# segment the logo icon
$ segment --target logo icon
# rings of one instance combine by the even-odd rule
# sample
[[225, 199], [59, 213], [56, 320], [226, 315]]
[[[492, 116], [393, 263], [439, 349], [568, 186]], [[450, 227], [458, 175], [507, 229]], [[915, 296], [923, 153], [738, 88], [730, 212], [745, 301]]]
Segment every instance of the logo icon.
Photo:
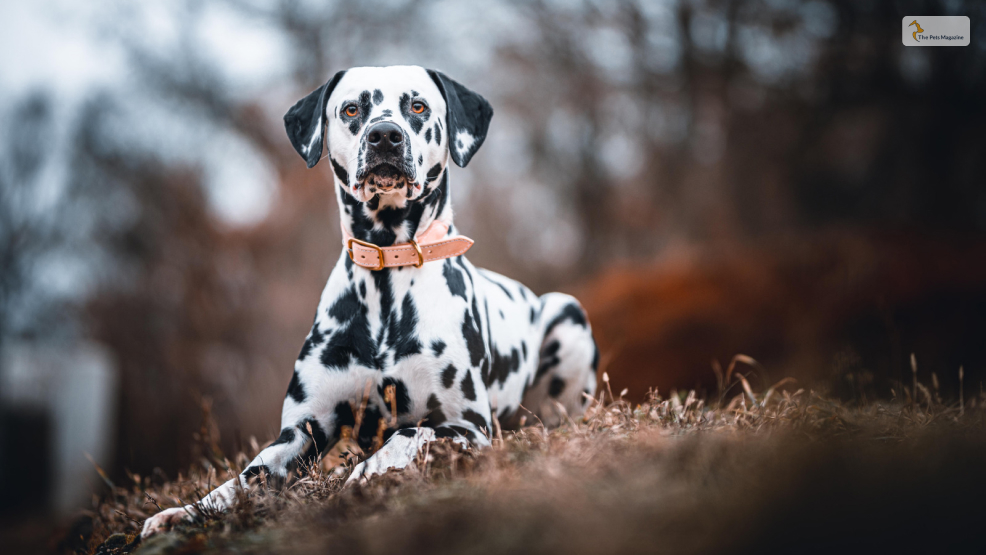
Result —
[[903, 46], [912, 47], [951, 46], [966, 46], [970, 45], [971, 23], [969, 16], [942, 16], [908, 15], [901, 18], [901, 41]]
[[916, 36], [920, 33], [923, 33], [924, 31], [920, 24], [915, 20], [913, 21], [908, 26], [908, 27], [912, 26], [916, 26], [917, 30], [912, 33], [912, 37], [913, 37], [915, 41], [919, 41], [918, 37]]

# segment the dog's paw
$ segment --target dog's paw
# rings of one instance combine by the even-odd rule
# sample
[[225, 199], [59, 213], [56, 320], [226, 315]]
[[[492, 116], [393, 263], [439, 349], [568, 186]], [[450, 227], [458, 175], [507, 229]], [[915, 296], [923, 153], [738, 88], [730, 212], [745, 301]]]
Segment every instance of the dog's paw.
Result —
[[348, 486], [353, 483], [364, 484], [367, 482], [369, 476], [366, 475], [366, 460], [356, 465], [344, 485]]
[[349, 477], [346, 481], [345, 486], [355, 483], [362, 485], [366, 484], [371, 477], [383, 474], [392, 468], [401, 468], [403, 467], [392, 463], [374, 455], [368, 459], [356, 465]]
[[367, 459], [356, 465], [345, 485], [355, 482], [362, 484], [373, 476], [386, 473], [390, 469], [403, 469], [414, 463], [421, 448], [426, 444], [436, 439], [435, 430], [428, 428], [405, 428], [394, 434], [383, 447]]
[[145, 520], [141, 534], [141, 537], [145, 539], [161, 532], [167, 531], [174, 525], [184, 521], [189, 521], [193, 519], [192, 515], [194, 510], [191, 506], [166, 509]]

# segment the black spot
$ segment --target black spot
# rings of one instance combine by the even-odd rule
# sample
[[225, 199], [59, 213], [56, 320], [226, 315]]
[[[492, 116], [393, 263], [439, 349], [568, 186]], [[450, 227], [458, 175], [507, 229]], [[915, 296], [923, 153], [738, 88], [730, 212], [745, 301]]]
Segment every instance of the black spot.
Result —
[[[482, 338], [482, 323], [480, 313], [479, 313], [477, 300], [474, 295], [472, 302], [472, 310], [473, 318], [477, 326], [478, 332]], [[488, 310], [487, 306], [487, 329], [489, 329]], [[484, 308], [485, 306], [485, 300], [484, 302]]]
[[368, 90], [364, 90], [360, 94], [356, 103], [359, 109], [359, 113], [354, 117], [349, 117], [343, 112], [344, 121], [348, 119], [349, 129], [354, 136], [358, 134], [360, 129], [368, 120], [371, 109], [371, 95]]
[[268, 466], [264, 465], [259, 465], [255, 466], [250, 466], [240, 474], [248, 480], [251, 478], [259, 476], [262, 473], [268, 477], [272, 475]]
[[[344, 204], [352, 203], [353, 210], [352, 219], [353, 234], [355, 238], [373, 243], [380, 246], [389, 246], [395, 243], [397, 236], [397, 232], [403, 228], [413, 236], [416, 232], [422, 216], [426, 207], [423, 202], [408, 203], [404, 208], [387, 207], [379, 208], [379, 195], [375, 195], [364, 206], [360, 204], [348, 194], [340, 197]], [[363, 210], [363, 206], [371, 212], [371, 217], [367, 217]], [[409, 194], [412, 188], [408, 188]], [[412, 163], [413, 159], [407, 162]]]
[[361, 281], [360, 284], [360, 297], [365, 300], [366, 296], [366, 285], [365, 281]]
[[295, 371], [289, 384], [287, 395], [291, 397], [297, 404], [303, 404], [306, 398], [306, 393], [303, 385], [302, 385], [297, 371]]
[[435, 429], [435, 434], [437, 438], [449, 438], [464, 437], [471, 441], [476, 437], [472, 431], [464, 427], [456, 425], [447, 425]]
[[367, 308], [359, 299], [355, 291], [355, 286], [351, 286], [346, 292], [335, 301], [329, 311], [329, 315], [341, 323], [342, 327], [330, 336], [320, 357], [320, 361], [326, 368], [345, 369], [354, 360], [367, 367], [378, 369], [382, 367], [382, 360], [378, 353], [378, 346], [371, 333], [367, 316]]
[[471, 401], [476, 401], [476, 394], [473, 381], [471, 372], [467, 372], [466, 375], [461, 384], [461, 389], [465, 398]]
[[462, 412], [462, 417], [469, 422], [476, 426], [477, 429], [481, 430], [485, 429], [489, 432], [490, 427], [485, 418], [471, 409], [467, 409]]
[[553, 339], [547, 343], [542, 351], [542, 357], [550, 357], [556, 355], [560, 348], [560, 342]]
[[[358, 432], [354, 430], [354, 435], [359, 445], [364, 448], [371, 446], [377, 433], [382, 414], [377, 406], [370, 403], [364, 411], [362, 420]], [[335, 427], [333, 431], [333, 439], [338, 440], [341, 434], [341, 427], [346, 426], [355, 427], [355, 417], [352, 407], [348, 401], [344, 401], [337, 404], [334, 410], [335, 418]], [[308, 434], [303, 422], [298, 427], [303, 433]], [[316, 444], [320, 440], [316, 434]]]
[[[463, 256], [459, 256], [455, 258], [456, 263], [460, 266], [463, 272], [469, 280], [471, 285], [473, 285], [473, 279], [468, 267], [467, 267]], [[450, 233], [454, 231], [450, 228]], [[447, 178], [447, 172], [446, 174], [446, 180]]]
[[428, 182], [434, 181], [438, 177], [442, 170], [442, 165], [439, 163], [431, 167], [425, 176]]
[[499, 314], [501, 318], [501, 319], [505, 319], [505, 316], [503, 310], [499, 310]]
[[534, 323], [536, 318], [536, 314], [534, 309], [532, 306], [530, 309], [530, 323]]
[[437, 340], [432, 343], [432, 350], [436, 358], [441, 356], [444, 351], [446, 345], [442, 340]]
[[454, 268], [450, 260], [446, 259], [443, 265], [443, 273], [449, 290], [454, 296], [458, 296], [465, 300], [467, 300], [464, 280], [459, 270]]
[[[329, 443], [328, 437], [325, 431], [316, 419], [310, 418], [299, 422], [296, 426], [303, 436], [314, 441], [302, 456], [309, 461], [313, 461], [328, 447]], [[309, 426], [311, 427], [311, 432], [307, 431]], [[336, 439], [338, 436], [338, 432], [336, 432]]]
[[426, 144], [430, 144], [431, 140], [432, 133], [432, 129], [429, 127], [425, 132], [424, 139], [425, 137], [426, 143]]
[[441, 139], [442, 135], [441, 134], [439, 122], [436, 121], [435, 128], [435, 139], [437, 144], [441, 146]]
[[528, 356], [527, 352], [527, 348], [526, 341], [522, 341], [521, 345], [522, 349], [522, 352], [523, 360], [526, 361]]
[[[418, 321], [417, 312], [410, 291], [408, 291], [403, 300], [401, 310], [401, 318], [395, 334], [392, 334], [394, 341], [394, 362], [411, 355], [421, 353], [421, 346], [416, 334], [416, 328]], [[393, 317], [390, 324], [394, 324]]]
[[341, 323], [345, 323], [354, 318], [356, 313], [364, 306], [356, 295], [353, 288], [349, 287], [340, 297], [338, 297], [328, 311], [328, 315]]
[[[402, 208], [389, 207], [385, 207], [375, 212], [375, 219], [386, 227], [393, 228], [403, 223], [403, 222], [407, 215], [406, 209]], [[379, 201], [375, 204], [379, 205]], [[374, 197], [375, 199], [380, 197]]]
[[393, 115], [391, 110], [390, 109], [386, 109], [381, 112], [381, 113], [383, 116], [390, 117]]
[[414, 166], [413, 162], [414, 162], [410, 139], [408, 141], [405, 133], [405, 140], [404, 163], [403, 168], [407, 174], [408, 178], [412, 181], [416, 176], [417, 169]]
[[[440, 185], [434, 190], [435, 200], [437, 205], [433, 213], [437, 215], [442, 213], [448, 197], [447, 190], [448, 192], [448, 176], [447, 172], [444, 172]], [[454, 234], [455, 232], [454, 227], [450, 227], [450, 233]]]
[[320, 330], [317, 322], [314, 323], [309, 335], [306, 339], [297, 360], [302, 361], [307, 358], [313, 348], [318, 347], [323, 342], [324, 337]]
[[556, 317], [552, 319], [546, 328], [544, 335], [547, 336], [558, 325], [567, 320], [571, 320], [575, 324], [583, 328], [587, 327], [587, 321], [581, 307], [574, 303], [568, 303]]
[[372, 99], [375, 105], [379, 105], [383, 100], [384, 98], [382, 93], [379, 89], [375, 89], [373, 94]]
[[418, 165], [422, 165], [423, 163], [423, 155], [419, 155], [418, 161]]
[[[363, 205], [348, 193], [345, 188], [339, 186], [337, 195], [344, 207], [349, 209], [350, 227], [355, 238], [365, 241], [373, 242], [378, 237], [371, 237], [375, 223], [364, 213]], [[346, 258], [347, 267], [353, 263]]]
[[592, 339], [593, 343], [593, 350], [594, 352], [592, 361], [591, 366], [594, 372], [598, 370], [598, 366], [600, 357], [600, 353], [598, 347], [598, 346], [593, 337]]
[[407, 120], [415, 134], [419, 134], [424, 124], [430, 118], [431, 110], [427, 105], [421, 114], [416, 114], [410, 111], [411, 103], [411, 96], [405, 93], [400, 97], [399, 102], [400, 110], [405, 119]]
[[553, 339], [545, 345], [541, 352], [539, 365], [535, 375], [534, 383], [537, 384], [542, 377], [549, 371], [561, 362], [557, 354], [561, 345], [558, 341]]
[[441, 374], [443, 386], [446, 388], [451, 388], [454, 382], [456, 376], [457, 370], [454, 365], [450, 364]]
[[462, 333], [468, 349], [472, 366], [477, 366], [482, 362], [486, 354], [486, 350], [482, 336], [481, 329], [477, 329], [478, 320], [474, 322], [473, 317], [467, 309], [464, 314], [464, 320], [462, 326]]
[[383, 345], [385, 340], [390, 341], [390, 337], [385, 337], [386, 334], [395, 332], [390, 324], [397, 317], [393, 307], [395, 300], [393, 292], [391, 278], [389, 269], [381, 271], [373, 272], [372, 275], [380, 300], [380, 305], [381, 323], [376, 341], [378, 345]]
[[448, 420], [441, 408], [441, 404], [436, 395], [431, 393], [427, 402], [428, 414], [426, 418], [422, 421], [422, 425], [426, 427], [434, 428], [443, 424]]
[[382, 385], [378, 386], [378, 393], [384, 398], [386, 387], [393, 385], [395, 389], [396, 404], [397, 414], [407, 414], [410, 410], [411, 400], [405, 383], [401, 380], [390, 377], [384, 377]]
[[549, 385], [549, 389], [548, 393], [552, 398], [556, 398], [564, 391], [565, 387], [565, 381], [560, 378], [556, 376], [551, 379]]
[[488, 346], [486, 351], [491, 352], [495, 349], [495, 345], [493, 343], [492, 328], [490, 324], [490, 314], [488, 306], [488, 299], [484, 299], [484, 309], [486, 316], [487, 338]]
[[396, 434], [405, 437], [409, 438], [413, 438], [417, 436], [417, 430], [414, 428], [404, 428], [397, 431]]
[[347, 186], [349, 185], [348, 178], [348, 173], [334, 158], [330, 157], [330, 161], [334, 172], [336, 176], [342, 184]]
[[283, 444], [288, 444], [294, 441], [295, 437], [295, 428], [287, 427], [282, 429], [279, 436], [271, 445], [271, 446]]
[[351, 427], [355, 425], [355, 418], [351, 406], [348, 402], [344, 401], [337, 404], [334, 410], [335, 418], [335, 423], [334, 436], [338, 438], [341, 432], [341, 428], [344, 426], [349, 426]]
[[494, 347], [491, 351], [492, 358], [489, 375], [486, 382], [487, 387], [497, 380], [500, 384], [504, 383], [511, 373], [518, 371], [520, 364], [520, 359], [519, 352], [516, 348], [512, 348], [509, 357], [505, 355], [501, 355]]
[[512, 302], [514, 300], [512, 295], [508, 289], [500, 282], [489, 277], [486, 272], [480, 271], [481, 275], [488, 281], [498, 286], [505, 294]]

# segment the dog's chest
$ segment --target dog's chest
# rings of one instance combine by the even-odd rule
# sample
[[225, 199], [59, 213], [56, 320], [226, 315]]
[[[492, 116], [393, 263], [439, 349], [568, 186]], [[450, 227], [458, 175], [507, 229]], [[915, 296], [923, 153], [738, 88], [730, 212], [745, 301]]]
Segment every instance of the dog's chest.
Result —
[[[348, 374], [372, 381], [382, 390], [385, 385], [394, 385], [397, 396], [386, 404], [396, 406], [401, 420], [415, 420], [427, 416], [429, 404], [493, 403], [508, 389], [521, 391], [536, 366], [537, 300], [525, 287], [500, 277], [505, 283], [492, 281], [489, 274], [478, 271], [462, 258], [432, 262], [419, 269], [412, 268], [370, 272], [340, 259], [323, 293], [314, 328], [321, 336], [318, 359], [325, 370], [341, 377]], [[472, 374], [464, 385], [466, 373]]]

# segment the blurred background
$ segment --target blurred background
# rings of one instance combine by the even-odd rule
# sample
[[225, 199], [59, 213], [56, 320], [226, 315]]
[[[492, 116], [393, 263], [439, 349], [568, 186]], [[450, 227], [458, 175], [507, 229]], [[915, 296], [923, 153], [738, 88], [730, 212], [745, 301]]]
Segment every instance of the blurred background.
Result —
[[[589, 312], [613, 389], [641, 399], [651, 387], [715, 393], [714, 369], [742, 352], [763, 364], [752, 376], [766, 384], [788, 376], [852, 402], [904, 395], [897, 383], [911, 383], [911, 352], [923, 381], [934, 375], [945, 397], [957, 398], [961, 365], [966, 393], [978, 392], [986, 373], [986, 46], [986, 3], [961, 0], [662, 0], [576, 1], [172, 0], [117, 1], [17, 0], [0, 3], [0, 456], [4, 515], [67, 513], [86, 505], [106, 480], [125, 481], [127, 472], [174, 477], [215, 440], [228, 453], [277, 435], [280, 404], [323, 286], [341, 248], [329, 166], [307, 170], [284, 135], [281, 118], [288, 107], [340, 69], [358, 65], [414, 64], [440, 69], [488, 98], [496, 110], [488, 140], [468, 168], [451, 171], [457, 227], [475, 240], [471, 261], [525, 282], [539, 293], [560, 289], [580, 296]], [[900, 43], [901, 18], [914, 14], [971, 16], [973, 40], [969, 47], [907, 48]]]

